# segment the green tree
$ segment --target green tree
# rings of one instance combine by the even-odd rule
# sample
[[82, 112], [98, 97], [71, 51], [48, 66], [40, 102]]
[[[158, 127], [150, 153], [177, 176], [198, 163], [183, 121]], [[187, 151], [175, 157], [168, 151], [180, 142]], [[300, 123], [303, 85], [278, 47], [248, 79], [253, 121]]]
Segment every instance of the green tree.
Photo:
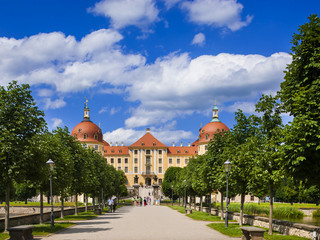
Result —
[[243, 209], [245, 197], [250, 191], [250, 185], [249, 183], [252, 176], [252, 169], [254, 166], [254, 153], [252, 143], [253, 142], [249, 139], [256, 134], [259, 121], [258, 117], [254, 115], [248, 117], [239, 109], [235, 114], [236, 123], [230, 133], [229, 138], [230, 138], [226, 147], [225, 153], [229, 156], [226, 157], [231, 160], [233, 164], [232, 169], [232, 182], [236, 183], [235, 193], [240, 195], [241, 199], [240, 204], [240, 220], [239, 224], [242, 225], [243, 223]]
[[23, 182], [26, 178], [27, 172], [32, 170], [35, 166], [33, 164], [33, 159], [30, 159], [32, 140], [35, 135], [40, 133], [45, 129], [46, 125], [44, 118], [43, 120], [44, 113], [38, 109], [31, 94], [30, 87], [26, 84], [18, 85], [16, 81], [12, 81], [6, 88], [2, 86], [0, 88], [0, 146], [0, 176], [1, 180], [6, 187], [6, 197], [5, 220], [5, 231], [9, 226], [9, 208], [10, 190], [13, 180], [17, 182]]
[[273, 199], [274, 191], [279, 183], [284, 179], [283, 156], [282, 151], [279, 150], [283, 140], [282, 137], [282, 120], [280, 115], [281, 113], [278, 102], [277, 101], [277, 97], [273, 97], [270, 95], [263, 95], [260, 99], [256, 106], [256, 111], [262, 114], [261, 123], [259, 127], [260, 137], [261, 142], [257, 141], [258, 145], [258, 151], [256, 155], [255, 162], [255, 166], [253, 169], [253, 175], [254, 177], [252, 182], [261, 182], [269, 187], [270, 201], [269, 230], [269, 234], [272, 234], [273, 206]]
[[316, 15], [311, 15], [308, 22], [298, 28], [298, 32], [293, 35], [291, 52], [292, 58], [292, 63], [288, 65], [285, 74], [284, 80], [281, 84], [281, 89], [279, 94], [283, 103], [282, 108], [288, 113], [294, 117], [292, 123], [287, 125], [285, 131], [285, 143], [284, 147], [285, 153], [285, 163], [288, 171], [296, 178], [303, 180], [308, 179], [309, 185], [320, 185], [320, 166], [318, 162], [320, 158], [320, 18]]
[[[179, 181], [179, 173], [181, 170], [181, 168], [179, 167], [169, 167], [166, 171], [164, 175], [164, 179], [161, 186], [161, 189], [164, 195], [170, 198], [178, 199], [177, 198], [182, 195], [179, 195], [178, 193], [178, 189], [177, 185]], [[172, 186], [174, 186], [173, 189], [173, 191], [172, 190]], [[172, 192], [173, 192], [173, 196], [172, 197]]]

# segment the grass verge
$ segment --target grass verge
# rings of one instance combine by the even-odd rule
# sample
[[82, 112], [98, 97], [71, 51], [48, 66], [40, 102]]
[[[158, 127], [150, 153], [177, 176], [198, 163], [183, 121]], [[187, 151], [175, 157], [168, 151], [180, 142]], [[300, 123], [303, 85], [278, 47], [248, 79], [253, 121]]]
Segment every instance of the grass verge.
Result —
[[[222, 222], [225, 220], [220, 220], [222, 219], [218, 216], [213, 215], [209, 215], [209, 214], [205, 212], [194, 211], [192, 212], [194, 213], [185, 215], [195, 220], [205, 221]], [[185, 213], [184, 207], [176, 206], [168, 206], [171, 208], [175, 210], [176, 210], [181, 213]], [[231, 222], [237, 222], [234, 220], [228, 220]]]
[[94, 218], [98, 216], [99, 215], [94, 214], [94, 213], [92, 210], [87, 212], [82, 212], [78, 213], [78, 216], [74, 215], [70, 215], [64, 216], [64, 219], [58, 218], [55, 219], [55, 221], [70, 221], [85, 220], [89, 220]]
[[[231, 224], [226, 228], [224, 223], [212, 223], [207, 225], [208, 226], [213, 229], [225, 235], [232, 237], [240, 237], [242, 236], [242, 232], [239, 225], [237, 224]], [[309, 238], [297, 237], [299, 236], [286, 235], [282, 235], [276, 232], [273, 233], [273, 235], [270, 235], [266, 232], [264, 235], [264, 239], [269, 240], [306, 240]]]
[[[73, 223], [67, 222], [61, 222], [59, 223], [55, 223], [55, 224], [54, 228], [51, 228], [50, 223], [42, 224], [43, 225], [38, 224], [34, 225], [33, 234], [35, 237], [40, 236], [46, 236], [48, 235], [64, 229], [74, 225]], [[9, 233], [0, 232], [0, 240], [10, 239], [9, 238]]]

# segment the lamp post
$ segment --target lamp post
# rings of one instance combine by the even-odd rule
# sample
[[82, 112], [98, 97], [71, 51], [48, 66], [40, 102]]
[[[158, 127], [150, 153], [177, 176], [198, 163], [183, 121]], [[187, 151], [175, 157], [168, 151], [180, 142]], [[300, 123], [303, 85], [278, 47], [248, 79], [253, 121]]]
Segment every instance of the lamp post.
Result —
[[184, 206], [184, 210], [186, 210], [186, 201], [187, 203], [186, 194], [186, 180], [184, 180], [185, 189], [185, 193], [184, 196], [185, 194]]
[[227, 176], [226, 191], [226, 210], [225, 223], [225, 227], [228, 227], [228, 183], [229, 173], [231, 170], [231, 165], [232, 165], [230, 161], [228, 160], [224, 163], [224, 167], [226, 174], [227, 172]]
[[54, 162], [50, 159], [46, 162], [49, 165], [50, 169], [50, 190], [51, 206], [51, 226], [53, 229], [54, 225], [53, 209], [53, 202], [52, 187], [52, 174], [54, 166]]
[[173, 189], [174, 185], [171, 186], [172, 190], [172, 207], [173, 205]]

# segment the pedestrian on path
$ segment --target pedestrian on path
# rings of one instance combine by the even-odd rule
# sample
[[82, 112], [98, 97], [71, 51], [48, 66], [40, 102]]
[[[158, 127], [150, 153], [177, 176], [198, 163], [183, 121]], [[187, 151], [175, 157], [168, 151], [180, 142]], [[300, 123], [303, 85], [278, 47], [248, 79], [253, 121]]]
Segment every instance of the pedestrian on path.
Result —
[[113, 200], [110, 198], [108, 201], [108, 212], [112, 213], [113, 205], [112, 207], [113, 204]]

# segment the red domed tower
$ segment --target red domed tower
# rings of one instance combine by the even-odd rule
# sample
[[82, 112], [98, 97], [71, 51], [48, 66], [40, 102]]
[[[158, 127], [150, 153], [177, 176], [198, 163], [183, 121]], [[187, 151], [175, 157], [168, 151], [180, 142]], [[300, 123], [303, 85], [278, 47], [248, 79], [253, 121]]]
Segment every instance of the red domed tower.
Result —
[[88, 100], [86, 100], [84, 107], [84, 117], [82, 121], [74, 127], [71, 133], [71, 135], [78, 139], [79, 141], [85, 145], [85, 146], [94, 148], [94, 149], [102, 154], [103, 154], [103, 149], [104, 145], [103, 136], [101, 129], [95, 124], [90, 120], [88, 104]]
[[214, 134], [218, 133], [222, 133], [226, 131], [229, 131], [229, 128], [223, 123], [219, 120], [218, 115], [218, 108], [215, 102], [215, 105], [212, 111], [213, 111], [213, 116], [211, 121], [199, 130], [198, 152], [200, 156], [201, 155], [205, 153], [207, 149], [207, 146], [210, 141], [214, 136]]

